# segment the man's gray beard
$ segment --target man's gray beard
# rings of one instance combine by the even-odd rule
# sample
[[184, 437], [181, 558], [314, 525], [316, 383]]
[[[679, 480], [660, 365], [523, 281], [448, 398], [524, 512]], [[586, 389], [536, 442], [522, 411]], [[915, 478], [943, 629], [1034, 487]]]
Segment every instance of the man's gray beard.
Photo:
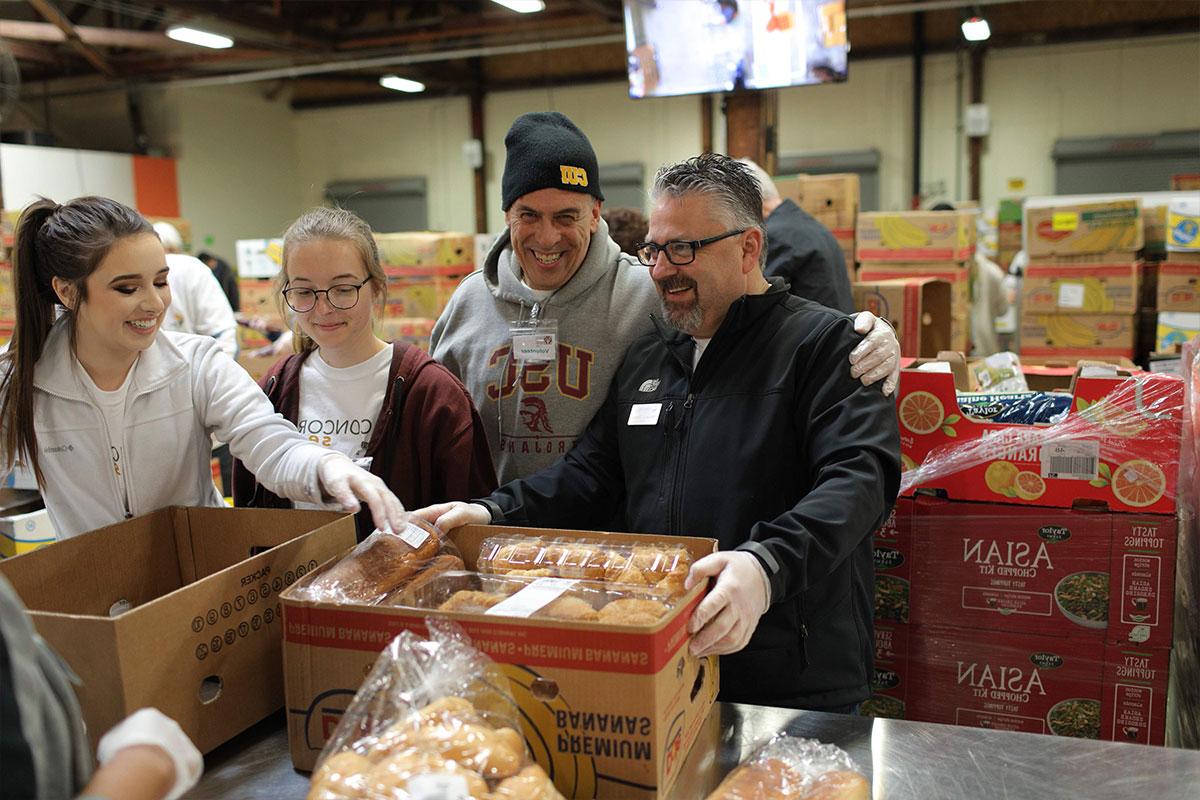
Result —
[[691, 306], [687, 311], [681, 312], [672, 310], [660, 295], [660, 305], [663, 319], [671, 327], [689, 335], [699, 328], [703, 321], [703, 313], [698, 301]]

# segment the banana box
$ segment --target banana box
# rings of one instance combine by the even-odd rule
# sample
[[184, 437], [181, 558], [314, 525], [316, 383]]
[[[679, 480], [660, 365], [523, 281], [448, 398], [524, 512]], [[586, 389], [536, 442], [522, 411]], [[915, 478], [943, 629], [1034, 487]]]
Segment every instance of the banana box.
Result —
[[889, 322], [898, 334], [902, 355], [906, 357], [935, 357], [937, 353], [951, 348], [951, 286], [943, 281], [927, 278], [908, 278], [879, 281], [868, 283], [858, 282], [851, 285], [855, 309], [869, 311]]
[[910, 211], [906, 212], [872, 212], [859, 214], [856, 227], [857, 261], [862, 262], [880, 261], [921, 262], [963, 262], [973, 256], [976, 242], [976, 211]]
[[377, 335], [385, 341], [390, 342], [400, 342], [418, 347], [428, 352], [430, 348], [430, 339], [435, 320], [430, 318], [417, 318], [389, 317], [377, 321], [376, 328]]
[[775, 182], [781, 196], [792, 200], [805, 211], [830, 229], [849, 228], [854, 226], [860, 203], [860, 176], [855, 173], [840, 173], [836, 174], [804, 175]]
[[[1175, 512], [1183, 411], [1183, 380], [1175, 376], [1128, 371], [1110, 367], [1099, 371], [1086, 363], [1075, 371], [1070, 410], [1062, 421], [1048, 426], [1002, 423], [969, 417], [958, 404], [956, 376], [964, 392], [970, 389], [968, 371], [932, 372], [918, 366], [902, 371], [897, 399], [902, 460], [907, 469], [902, 480], [902, 495], [911, 496], [919, 490], [938, 491], [951, 499], [1053, 507], [1071, 507], [1077, 502], [1106, 505], [1110, 510], [1143, 514], [1171, 514]], [[1010, 492], [998, 494], [988, 486], [989, 468], [995, 477], [994, 463], [1004, 461], [1017, 469]], [[1030, 386], [1054, 388], [1063, 384], [1044, 384], [1026, 371]]]
[[1080, 359], [1094, 356], [1134, 358], [1138, 316], [1127, 314], [1084, 314], [1066, 313], [1044, 314], [1022, 312], [1020, 355], [1039, 357], [1072, 356]]
[[474, 269], [471, 263], [456, 265], [427, 265], [401, 266], [387, 265], [383, 268], [387, 278], [387, 294], [384, 315], [388, 317], [426, 317], [436, 319], [442, 312], [460, 281]]
[[1156, 307], [1159, 312], [1173, 312], [1200, 313], [1200, 263], [1173, 262], [1169, 260], [1158, 264], [1158, 270]]
[[1137, 262], [1121, 265], [1098, 264], [1065, 266], [1031, 263], [1027, 268], [1022, 285], [1022, 311], [1026, 314], [1135, 314], [1138, 310], [1141, 265]]
[[235, 243], [235, 257], [238, 276], [243, 279], [260, 279], [273, 278], [282, 267], [283, 243], [282, 238], [238, 240]]
[[[490, 656], [508, 676], [513, 694], [521, 710], [523, 732], [532, 754], [567, 798], [655, 798], [667, 794], [716, 699], [719, 663], [715, 657], [697, 659], [688, 652], [686, 622], [702, 598], [702, 585], [684, 594], [668, 615], [649, 626], [618, 626], [534, 618], [498, 618], [481, 614], [423, 609], [314, 602], [296, 597], [300, 584], [283, 593], [285, 686], [289, 745], [294, 766], [311, 771], [325, 743], [383, 647], [403, 629], [426, 634], [425, 619], [432, 616], [455, 620], [471, 638], [475, 647]], [[499, 535], [598, 539], [626, 544], [668, 540], [699, 558], [716, 550], [716, 540], [692, 537], [650, 537], [637, 535], [471, 525], [449, 533], [468, 569], [474, 569], [483, 540]]]
[[1158, 313], [1156, 333], [1156, 352], [1170, 352], [1195, 338], [1200, 336], [1200, 313], [1170, 312]]
[[381, 261], [385, 265], [404, 267], [463, 266], [473, 268], [475, 253], [474, 235], [459, 233], [427, 232], [377, 233], [375, 237]]
[[1086, 203], [1071, 203], [1033, 207], [1026, 203], [1024, 224], [1027, 252], [1031, 259], [1107, 253], [1132, 253], [1142, 249], [1144, 242], [1143, 219], [1139, 200], [1133, 198], [1106, 202]]
[[970, 308], [970, 271], [965, 264], [932, 261], [928, 262], [885, 263], [865, 263], [860, 266], [857, 281], [867, 283], [905, 278], [930, 278], [944, 281], [951, 286], [951, 307], [953, 312], [966, 316]]

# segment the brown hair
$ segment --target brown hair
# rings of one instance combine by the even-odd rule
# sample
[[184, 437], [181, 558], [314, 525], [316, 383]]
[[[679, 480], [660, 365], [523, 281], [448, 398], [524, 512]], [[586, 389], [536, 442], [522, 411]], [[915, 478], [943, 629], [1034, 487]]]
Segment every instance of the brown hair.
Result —
[[149, 223], [136, 211], [111, 199], [91, 196], [78, 198], [62, 205], [42, 197], [25, 208], [17, 222], [12, 253], [14, 293], [16, 298], [16, 323], [8, 349], [0, 362], [0, 422], [4, 427], [2, 443], [6, 467], [10, 469], [19, 460], [35, 471], [39, 485], [43, 485], [33, 415], [33, 380], [35, 368], [56, 318], [56, 307], [62, 307], [70, 325], [73, 346], [75, 309], [64, 306], [51, 285], [54, 277], [71, 283], [78, 305], [87, 299], [85, 282], [119, 240], [129, 236], [154, 233]]
[[[322, 240], [347, 241], [356, 248], [365, 267], [369, 281], [381, 306], [386, 301], [387, 281], [381, 262], [377, 244], [370, 226], [359, 216], [348, 210], [328, 207], [316, 207], [304, 213], [288, 227], [283, 238], [282, 267], [276, 278], [279, 308], [285, 320], [291, 312], [284, 301], [282, 293], [289, 285], [288, 266], [291, 252], [301, 244]], [[306, 352], [316, 348], [315, 342], [303, 334], [297, 323], [293, 328], [295, 352]]]
[[602, 211], [602, 215], [609, 227], [609, 235], [619, 246], [622, 252], [636, 256], [636, 246], [645, 241], [648, 233], [648, 221], [640, 210], [632, 208], [616, 208]]

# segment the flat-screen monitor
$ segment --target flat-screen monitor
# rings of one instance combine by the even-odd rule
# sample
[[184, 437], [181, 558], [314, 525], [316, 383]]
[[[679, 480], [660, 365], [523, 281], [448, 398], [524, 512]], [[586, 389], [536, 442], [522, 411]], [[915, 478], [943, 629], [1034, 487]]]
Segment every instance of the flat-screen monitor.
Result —
[[623, 0], [631, 97], [651, 97], [727, 91], [743, 88], [759, 89], [844, 81], [847, 73], [847, 45], [844, 0]]

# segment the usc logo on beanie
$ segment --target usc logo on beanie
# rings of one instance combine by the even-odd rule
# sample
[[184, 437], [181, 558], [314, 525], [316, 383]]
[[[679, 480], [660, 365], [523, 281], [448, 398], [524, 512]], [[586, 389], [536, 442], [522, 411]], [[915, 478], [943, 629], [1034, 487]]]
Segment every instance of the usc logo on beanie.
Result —
[[588, 177], [585, 169], [578, 167], [564, 165], [560, 165], [561, 180], [564, 185], [571, 186], [579, 186], [584, 187], [588, 186]]

